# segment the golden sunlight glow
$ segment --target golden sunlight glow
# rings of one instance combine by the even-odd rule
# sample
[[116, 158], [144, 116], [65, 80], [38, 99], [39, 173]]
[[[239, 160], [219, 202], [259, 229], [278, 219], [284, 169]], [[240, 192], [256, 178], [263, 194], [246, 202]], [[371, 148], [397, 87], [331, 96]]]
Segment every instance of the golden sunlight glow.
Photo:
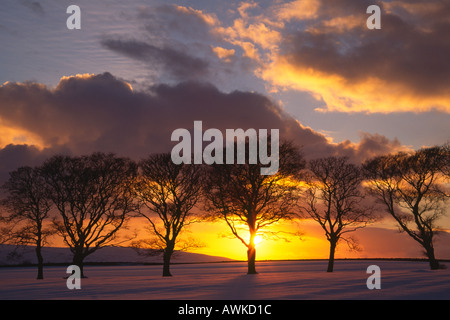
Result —
[[254, 243], [256, 247], [257, 246], [263, 241], [263, 239], [260, 235], [256, 235], [254, 239]]
[[[270, 231], [274, 232], [279, 231], [289, 232], [287, 233], [280, 233], [278, 238], [269, 234], [255, 236], [256, 252], [256, 260], [263, 260], [292, 259], [303, 259], [326, 258], [329, 250], [329, 245], [321, 231], [320, 227], [314, 223], [297, 224], [290, 221], [281, 222], [258, 232]], [[216, 256], [220, 256], [238, 260], [247, 260], [247, 248], [236, 238], [232, 236], [228, 226], [224, 223], [219, 221], [214, 223], [201, 223], [191, 225], [189, 234], [202, 242], [204, 246], [195, 250], [194, 252]], [[307, 234], [301, 238], [295, 234], [299, 229]], [[249, 233], [242, 233], [245, 239]]]
[[[84, 74], [79, 74], [67, 76], [62, 76], [57, 87], [58, 89], [58, 86], [67, 81], [74, 78], [83, 79], [87, 79], [91, 78], [95, 76], [95, 74], [86, 73]], [[133, 91], [133, 88], [131, 84], [125, 81], [121, 81], [130, 89], [128, 90]]]
[[87, 73], [83, 74], [79, 74], [67, 76], [63, 76], [61, 77], [60, 82], [63, 81], [68, 80], [72, 78], [76, 78], [87, 79], [92, 77], [96, 74], [92, 74]]
[[4, 124], [0, 122], [0, 148], [4, 148], [6, 146], [10, 144], [20, 145], [21, 144], [32, 145], [41, 150], [45, 148], [46, 146], [43, 140], [38, 136], [23, 129], [11, 127]]
[[[258, 7], [254, 2], [241, 2], [239, 9], [239, 17], [234, 20], [232, 25], [226, 27], [218, 23], [213, 26], [211, 31], [221, 37], [229, 43], [242, 49], [244, 56], [256, 61], [259, 66], [254, 72], [256, 76], [266, 81], [269, 92], [292, 89], [308, 92], [318, 100], [325, 102], [326, 107], [315, 109], [319, 112], [332, 112], [336, 111], [349, 113], [356, 112], [374, 113], [411, 112], [428, 112], [434, 110], [450, 113], [450, 98], [445, 93], [435, 94], [426, 94], [412, 90], [405, 82], [370, 76], [355, 81], [337, 73], [328, 72], [306, 65], [300, 65], [294, 57], [281, 55], [281, 45], [283, 41], [282, 30], [287, 22], [294, 20], [308, 20], [317, 18], [320, 10], [321, 2], [317, 0], [295, 0], [287, 3], [273, 6], [267, 11], [268, 15], [251, 15], [250, 9]], [[306, 31], [313, 34], [322, 33], [327, 34], [331, 31], [335, 33], [342, 33], [359, 28], [365, 28], [365, 16], [352, 14], [342, 17], [335, 17], [307, 27]], [[422, 5], [401, 5], [396, 0], [388, 6], [389, 11], [397, 8], [404, 9], [409, 12], [416, 12], [421, 10]], [[224, 57], [225, 52], [215, 49], [216, 55]], [[437, 12], [438, 6], [434, 6], [429, 12]]]
[[311, 92], [319, 99], [323, 99], [327, 105], [326, 109], [316, 109], [316, 111], [323, 112], [332, 111], [349, 112], [388, 113], [401, 111], [402, 112], [423, 112], [432, 110], [434, 108], [443, 112], [450, 112], [450, 100], [448, 97], [432, 96], [420, 96], [401, 84], [397, 84], [373, 77], [369, 77], [356, 83], [351, 83], [341, 76], [333, 74], [327, 74], [309, 67], [304, 67], [294, 66], [288, 62], [288, 58], [278, 56], [266, 67], [259, 71], [263, 79], [273, 84], [274, 89], [281, 88], [288, 88]]
[[[299, 221], [287, 221], [278, 223], [270, 228], [264, 230], [289, 232], [282, 234], [283, 238], [272, 237], [268, 234], [263, 236], [259, 235], [255, 238], [256, 246], [256, 260], [327, 259], [330, 246], [320, 226], [310, 218]], [[412, 240], [397, 232], [396, 225], [388, 221], [383, 221], [378, 227], [364, 231], [355, 236], [361, 241], [362, 252], [350, 251], [344, 241], [339, 245], [336, 252], [336, 258], [405, 257], [409, 257], [410, 252], [403, 247], [393, 248], [391, 242], [400, 241], [405, 245], [409, 244], [413, 248], [417, 248]], [[247, 261], [247, 248], [236, 238], [231, 235], [228, 226], [219, 220], [218, 222], [204, 222], [190, 225], [188, 231], [184, 235], [193, 238], [204, 245], [198, 248], [187, 250], [191, 252], [243, 261]], [[132, 240], [149, 239], [148, 224], [141, 218], [135, 218], [130, 221], [128, 229], [123, 231], [125, 234], [129, 232], [136, 233], [137, 237]], [[51, 241], [52, 246], [65, 246], [61, 238], [57, 237]], [[380, 234], [383, 241], [385, 247], [380, 247]], [[299, 231], [303, 233], [301, 237], [293, 234]]]

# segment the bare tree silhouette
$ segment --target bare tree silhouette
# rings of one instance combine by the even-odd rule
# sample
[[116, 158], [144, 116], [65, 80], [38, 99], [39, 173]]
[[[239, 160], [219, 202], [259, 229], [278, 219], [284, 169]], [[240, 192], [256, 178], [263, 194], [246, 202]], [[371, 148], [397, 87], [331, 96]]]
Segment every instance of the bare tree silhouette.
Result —
[[[298, 149], [292, 143], [284, 142], [280, 144], [279, 155], [279, 169], [276, 175], [261, 175], [262, 164], [236, 164], [215, 164], [209, 165], [205, 185], [206, 209], [210, 212], [211, 216], [225, 221], [229, 227], [233, 235], [247, 247], [248, 269], [248, 274], [256, 274], [256, 249], [254, 240], [259, 230], [283, 219], [289, 219], [294, 216], [296, 184], [292, 182], [303, 168], [305, 163]], [[248, 240], [245, 240], [240, 229], [243, 226], [247, 226], [249, 235]]]
[[7, 212], [3, 211], [0, 211], [0, 245], [3, 244], [7, 244], [11, 242], [9, 241], [14, 240], [14, 238], [13, 231], [14, 227], [11, 223], [9, 218]]
[[[172, 162], [170, 153], [166, 154], [156, 154], [140, 162], [141, 173], [136, 184], [136, 195], [140, 205], [139, 214], [149, 222], [152, 230], [156, 236], [153, 240], [147, 243], [148, 248], [163, 252], [163, 276], [171, 276], [170, 269], [170, 262], [176, 246], [180, 244], [179, 237], [180, 233], [190, 224], [197, 221], [196, 216], [192, 210], [195, 206], [202, 196], [202, 167], [198, 165], [184, 164], [177, 165]], [[191, 241], [187, 242], [183, 241], [181, 246], [189, 246], [196, 243]]]
[[448, 146], [440, 147], [423, 148], [415, 152], [406, 153], [402, 152], [395, 154], [377, 157], [368, 161], [364, 165], [369, 184], [368, 188], [373, 195], [377, 197], [380, 202], [385, 205], [387, 211], [397, 222], [401, 231], [405, 232], [425, 249], [425, 253], [429, 260], [431, 269], [439, 269], [439, 263], [435, 256], [433, 238], [439, 229], [435, 222], [446, 213], [445, 203], [449, 198], [448, 186], [449, 178], [450, 154]]
[[374, 221], [370, 209], [362, 205], [364, 197], [361, 184], [364, 178], [361, 168], [354, 164], [349, 163], [347, 157], [328, 157], [309, 161], [309, 171], [306, 175], [307, 187], [305, 191], [300, 205], [302, 212], [320, 224], [325, 233], [326, 237], [330, 244], [329, 260], [327, 270], [327, 272], [332, 272], [334, 267], [334, 259], [336, 247], [339, 241], [343, 240], [347, 242], [351, 248], [355, 248], [357, 244], [355, 239], [346, 235], [346, 234], [366, 226], [369, 222]]
[[55, 156], [49, 159], [44, 163], [42, 171], [49, 190], [49, 196], [59, 213], [60, 219], [55, 219], [54, 223], [59, 233], [74, 255], [73, 263], [79, 266], [83, 277], [83, 262], [86, 256], [111, 243], [115, 239], [117, 231], [123, 226], [130, 212], [134, 210], [132, 185], [137, 173], [137, 165], [132, 161], [126, 158], [120, 158], [111, 154], [95, 153], [88, 156], [75, 157], [63, 156]]
[[12, 233], [10, 230], [10, 238], [13, 238], [15, 244], [24, 245], [34, 245], [38, 263], [38, 270], [37, 279], [43, 279], [43, 263], [42, 248], [46, 244], [48, 236], [54, 234], [54, 229], [44, 225], [46, 220], [48, 219], [52, 204], [49, 198], [44, 180], [42, 176], [40, 167], [30, 167], [21, 167], [10, 173], [9, 178], [2, 187], [7, 193], [6, 198], [2, 200], [2, 204], [10, 214], [8, 217], [8, 221], [18, 227]]

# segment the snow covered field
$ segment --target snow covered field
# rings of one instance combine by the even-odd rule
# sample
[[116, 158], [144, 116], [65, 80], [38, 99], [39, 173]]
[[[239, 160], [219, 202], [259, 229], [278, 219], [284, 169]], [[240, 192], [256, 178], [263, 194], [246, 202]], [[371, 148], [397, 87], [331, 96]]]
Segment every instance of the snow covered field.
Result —
[[[427, 262], [402, 261], [360, 260], [355, 261], [336, 260], [334, 273], [325, 273], [327, 261], [275, 261], [257, 262], [258, 275], [246, 275], [246, 262], [205, 263], [199, 264], [178, 264], [171, 267], [173, 277], [161, 278], [162, 265], [116, 266], [85, 266], [85, 273], [88, 278], [81, 279], [81, 290], [69, 290], [66, 286], [66, 267], [62, 266], [45, 267], [44, 272], [45, 280], [36, 280], [36, 267], [0, 267], [0, 299], [183, 299], [216, 300], [303, 299], [450, 299], [450, 263], [446, 263], [447, 269], [431, 271]], [[374, 264], [381, 268], [381, 289], [368, 290], [366, 280], [371, 275], [366, 273], [367, 267]]]

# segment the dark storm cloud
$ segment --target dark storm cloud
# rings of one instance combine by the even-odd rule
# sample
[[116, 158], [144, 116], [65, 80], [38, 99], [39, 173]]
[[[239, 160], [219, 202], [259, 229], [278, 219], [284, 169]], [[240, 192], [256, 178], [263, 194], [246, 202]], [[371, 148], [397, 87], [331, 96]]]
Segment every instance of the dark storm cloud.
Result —
[[[374, 2], [382, 8], [381, 21], [382, 30], [367, 30], [365, 23], [368, 16], [365, 11], [370, 3], [366, 1], [357, 1], [342, 0], [323, 3], [318, 13], [318, 19], [311, 22], [307, 29], [300, 31], [286, 30], [285, 41], [282, 45], [284, 54], [293, 66], [307, 66], [324, 73], [343, 77], [350, 84], [354, 84], [373, 76], [389, 83], [403, 85], [420, 97], [433, 96], [450, 97], [450, 33], [450, 1], [414, 1]], [[353, 21], [360, 21], [355, 25], [348, 25], [343, 33], [342, 29]], [[337, 17], [342, 20], [332, 20]]]
[[346, 140], [337, 145], [336, 148], [335, 155], [348, 156], [353, 162], [358, 163], [363, 161], [369, 158], [374, 157], [378, 155], [388, 154], [394, 152], [401, 151], [405, 151], [408, 149], [402, 145], [398, 139], [390, 140], [383, 135], [377, 134], [361, 133], [360, 138], [360, 142], [356, 145], [348, 140]]
[[0, 151], [0, 155], [8, 165], [4, 169], [10, 168], [12, 164], [33, 163], [45, 156], [62, 151], [74, 154], [84, 154], [96, 151], [111, 152], [137, 159], [152, 153], [170, 151], [174, 144], [170, 141], [173, 130], [180, 128], [192, 129], [194, 120], [203, 120], [203, 130], [210, 128], [217, 128], [221, 130], [238, 128], [271, 129], [279, 129], [282, 139], [290, 140], [303, 148], [304, 155], [310, 158], [333, 154], [349, 156], [356, 161], [377, 153], [383, 153], [399, 147], [397, 141], [392, 142], [380, 136], [366, 136], [359, 146], [346, 142], [339, 144], [332, 144], [322, 135], [304, 126], [283, 112], [275, 102], [263, 95], [257, 93], [237, 91], [226, 93], [207, 83], [185, 82], [174, 86], [166, 85], [155, 85], [147, 92], [134, 92], [128, 83], [118, 79], [108, 73], [96, 75], [81, 75], [63, 78], [55, 89], [51, 89], [37, 83], [9, 83], [0, 87], [0, 118], [10, 127], [23, 130], [41, 138], [46, 148], [43, 152], [31, 146], [9, 146]]
[[[47, 158], [55, 154], [70, 154], [70, 151], [62, 147], [57, 147], [46, 149], [41, 150], [31, 145], [15, 145], [11, 144], [0, 149], [0, 186], [8, 177], [8, 173], [22, 166], [33, 166], [42, 164]], [[2, 192], [0, 189], [0, 193]]]
[[194, 79], [206, 76], [209, 72], [209, 66], [208, 62], [202, 59], [191, 56], [186, 53], [176, 49], [168, 47], [164, 47], [160, 48], [148, 43], [136, 40], [103, 39], [101, 43], [104, 47], [134, 59], [142, 61], [152, 67], [156, 65], [160, 65], [164, 71], [169, 73], [177, 80], [181, 80]]
[[167, 4], [152, 7], [148, 6], [140, 7], [137, 16], [139, 22], [142, 23], [144, 30], [150, 34], [170, 39], [176, 38], [182, 36], [184, 40], [188, 39], [193, 40], [203, 39], [212, 40], [213, 36], [211, 32], [211, 27], [218, 23], [217, 18], [213, 15], [205, 13], [200, 10], [196, 10], [192, 8], [179, 6], [171, 4]]
[[150, 74], [148, 78], [153, 83], [164, 82], [177, 83], [183, 81], [198, 80], [212, 82], [220, 78], [222, 73], [229, 71], [230, 63], [223, 64], [213, 51], [212, 47], [226, 43], [214, 31], [214, 27], [220, 24], [215, 15], [188, 7], [170, 4], [156, 5], [140, 6], [129, 18], [133, 21], [138, 31], [131, 34], [104, 34], [100, 40], [102, 47], [132, 59], [141, 64], [143, 62]]

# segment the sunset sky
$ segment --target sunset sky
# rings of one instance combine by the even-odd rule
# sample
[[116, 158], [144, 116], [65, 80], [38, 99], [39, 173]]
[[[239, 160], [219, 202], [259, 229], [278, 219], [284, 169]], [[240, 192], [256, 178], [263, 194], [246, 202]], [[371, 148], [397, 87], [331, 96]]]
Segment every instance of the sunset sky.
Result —
[[[346, 155], [355, 161], [390, 152], [443, 144], [450, 141], [450, 0], [419, 0], [367, 1], [363, 0], [225, 1], [199, 0], [192, 1], [120, 0], [97, 1], [77, 0], [1, 0], [0, 8], [0, 181], [4, 181], [8, 172], [22, 165], [36, 165], [55, 153], [86, 154], [95, 151], [113, 152], [136, 159], [158, 152], [168, 152], [173, 145], [169, 137], [176, 128], [192, 129], [194, 120], [201, 120], [205, 128], [278, 128], [282, 138], [289, 139], [301, 146], [307, 159], [331, 155]], [[287, 223], [273, 228], [290, 232], [303, 231], [302, 239], [289, 235], [290, 242], [263, 239], [257, 248], [257, 259], [327, 258], [328, 244], [322, 231], [311, 221], [302, 221], [297, 224]], [[357, 233], [363, 251], [349, 254], [344, 243], [336, 256], [380, 257], [421, 257], [421, 248], [405, 234], [399, 234], [388, 217]], [[194, 225], [189, 234], [208, 244], [197, 252], [245, 259], [245, 249], [238, 240], [220, 237], [228, 229], [223, 223]], [[81, 7], [81, 30], [68, 30], [66, 8], [72, 3]], [[381, 6], [381, 30], [368, 30], [366, 8], [373, 4]], [[436, 244], [437, 257], [450, 259], [450, 237], [447, 231]], [[441, 229], [450, 230], [450, 217], [440, 220]]]

